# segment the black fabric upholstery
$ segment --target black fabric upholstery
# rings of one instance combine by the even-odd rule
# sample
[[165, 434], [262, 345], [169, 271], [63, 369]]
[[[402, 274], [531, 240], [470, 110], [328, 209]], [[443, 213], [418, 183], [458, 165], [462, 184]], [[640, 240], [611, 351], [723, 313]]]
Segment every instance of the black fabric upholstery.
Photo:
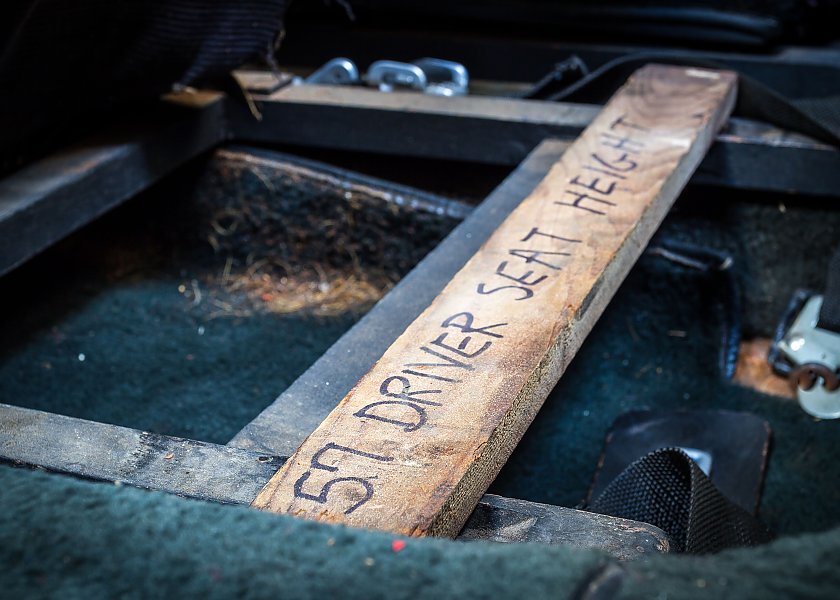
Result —
[[176, 85], [223, 85], [229, 71], [245, 61], [267, 57], [281, 28], [287, 0], [168, 0], [164, 2], [144, 2], [140, 0], [87, 0], [76, 2], [57, 0], [31, 0], [0, 5], [0, 132], [0, 172], [69, 137], [84, 135], [91, 121], [101, 127], [109, 109], [143, 104]]

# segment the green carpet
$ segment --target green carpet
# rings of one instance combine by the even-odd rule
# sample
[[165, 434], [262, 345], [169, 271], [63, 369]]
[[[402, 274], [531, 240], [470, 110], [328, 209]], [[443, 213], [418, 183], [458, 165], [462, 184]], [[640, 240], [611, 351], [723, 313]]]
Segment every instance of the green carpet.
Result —
[[[105, 292], [92, 295], [59, 321], [41, 329], [33, 325], [19, 347], [0, 364], [0, 399], [7, 403], [176, 436], [224, 444], [311, 364], [312, 356], [318, 356], [354, 322], [352, 315], [336, 317], [254, 315], [236, 322], [206, 321], [183, 310], [185, 302], [178, 290], [179, 280], [154, 280], [114, 284]], [[51, 303], [32, 314], [42, 316], [52, 308]], [[295, 352], [284, 351], [293, 345]]]
[[[390, 205], [361, 190], [338, 188], [298, 172], [219, 156], [200, 161], [70, 238], [0, 281], [0, 402], [176, 436], [224, 444], [271, 402], [362, 315], [391, 284], [410, 269], [458, 222], [452, 218]], [[307, 296], [304, 307], [290, 311], [288, 303]], [[409, 234], [414, 244], [406, 244], [403, 234]]]
[[[0, 575], [4, 597], [107, 598], [358, 598], [392, 600], [416, 598], [567, 598], [610, 562], [598, 553], [535, 545], [516, 546], [410, 539], [400, 553], [392, 551], [392, 536], [300, 521], [293, 518], [262, 513], [242, 507], [212, 505], [154, 493], [5, 468], [0, 469], [0, 559], [5, 567]], [[625, 573], [620, 598], [662, 598], [759, 599], [789, 597], [835, 598], [840, 582], [835, 560], [840, 548], [840, 535], [836, 532], [781, 540], [760, 549], [729, 551], [713, 557], [666, 557], [623, 565]]]

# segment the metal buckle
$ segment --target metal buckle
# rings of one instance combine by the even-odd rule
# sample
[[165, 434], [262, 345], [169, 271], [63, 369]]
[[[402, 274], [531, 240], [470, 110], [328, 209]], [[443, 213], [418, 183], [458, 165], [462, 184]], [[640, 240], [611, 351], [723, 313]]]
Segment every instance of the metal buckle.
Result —
[[817, 327], [823, 296], [798, 290], [777, 332], [771, 352], [768, 358], [776, 371], [787, 376], [796, 384], [799, 403], [804, 410], [813, 416], [824, 419], [840, 418], [840, 334]]

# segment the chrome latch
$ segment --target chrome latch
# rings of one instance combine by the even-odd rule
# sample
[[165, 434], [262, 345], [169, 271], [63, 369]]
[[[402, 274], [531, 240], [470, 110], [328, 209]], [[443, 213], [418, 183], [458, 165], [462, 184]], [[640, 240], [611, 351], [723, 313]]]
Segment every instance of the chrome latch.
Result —
[[296, 86], [306, 84], [342, 86], [365, 85], [375, 87], [384, 92], [400, 91], [415, 91], [431, 95], [446, 96], [462, 96], [468, 93], [469, 77], [467, 69], [461, 63], [433, 58], [421, 58], [411, 63], [387, 60], [379, 60], [370, 65], [364, 78], [361, 77], [357, 65], [351, 60], [344, 57], [337, 57], [330, 60], [305, 78], [287, 73], [277, 73], [267, 74], [256, 82], [248, 81], [248, 89], [253, 92], [265, 94], [273, 93], [286, 86]]
[[802, 408], [811, 415], [824, 419], [840, 418], [840, 334], [819, 328], [818, 323], [823, 299], [822, 295], [809, 295], [799, 292], [794, 301], [792, 313], [798, 312], [789, 325], [783, 321], [776, 336], [769, 359], [776, 371], [788, 376], [797, 387], [798, 400]]
[[380, 60], [375, 62], [370, 66], [366, 75], [366, 80], [369, 85], [378, 87], [380, 91], [389, 92], [399, 88], [410, 90], [424, 91], [427, 86], [427, 78], [425, 72], [418, 66], [408, 63], [386, 60]]
[[384, 92], [391, 92], [396, 90], [417, 91], [432, 95], [449, 96], [462, 96], [468, 93], [469, 78], [467, 70], [462, 64], [456, 62], [433, 58], [422, 58], [411, 63], [386, 60], [375, 61], [369, 68], [365, 78], [366, 82]]
[[416, 66], [421, 68], [426, 75], [428, 83], [424, 91], [428, 94], [444, 96], [460, 96], [468, 94], [469, 78], [467, 70], [462, 64], [452, 61], [433, 58], [423, 58], [412, 62]]

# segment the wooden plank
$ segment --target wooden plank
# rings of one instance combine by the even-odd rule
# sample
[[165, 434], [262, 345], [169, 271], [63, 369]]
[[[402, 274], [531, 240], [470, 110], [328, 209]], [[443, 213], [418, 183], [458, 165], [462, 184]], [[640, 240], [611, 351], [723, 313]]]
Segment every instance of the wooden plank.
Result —
[[[228, 504], [249, 505], [286, 458], [174, 437], [7, 405], [0, 403], [0, 463], [37, 468], [99, 481], [114, 482], [191, 498]], [[577, 510], [485, 495], [459, 538], [464, 541], [531, 542], [550, 544], [569, 544], [584, 548], [598, 548], [624, 561], [669, 551], [666, 533], [651, 525]]]
[[[384, 94], [360, 87], [303, 85], [285, 88], [273, 94], [255, 97], [262, 119], [257, 121], [244, 106], [231, 102], [228, 108], [230, 124], [236, 138], [241, 143], [278, 144], [437, 159], [468, 161], [515, 167], [544, 139], [553, 138], [573, 141], [598, 113], [598, 107], [593, 105], [504, 98], [459, 97], [449, 98], [402, 92]], [[699, 167], [691, 182], [732, 188], [783, 193], [800, 193], [836, 197], [840, 188], [840, 151], [814, 139], [750, 120], [733, 118]], [[259, 85], [264, 76], [257, 72], [237, 72], [244, 81]]]
[[229, 105], [229, 122], [237, 141], [244, 143], [280, 143], [288, 145], [458, 160], [515, 166], [540, 142], [549, 137], [575, 137], [586, 127], [598, 112], [597, 106], [508, 99], [504, 98], [440, 97], [408, 92], [382, 93], [374, 90], [349, 86], [321, 86], [308, 84], [286, 88], [274, 94], [253, 97], [262, 117], [258, 122], [243, 106]]
[[[249, 504], [286, 459], [282, 456], [275, 456], [49, 413], [0, 403], [0, 463], [37, 468], [99, 481], [114, 482], [191, 498], [228, 504]], [[651, 525], [565, 508], [485, 495], [459, 538], [464, 541], [533, 542], [548, 544], [569, 544], [584, 548], [598, 548], [624, 561], [669, 551], [666, 533]]]
[[529, 196], [514, 211], [418, 319], [414, 321], [269, 482], [252, 504], [256, 507], [316, 519], [413, 535], [455, 535], [512, 451], [543, 402], [707, 150], [734, 104], [735, 77], [732, 73], [651, 65], [637, 71]]
[[285, 460], [285, 458], [192, 440], [163, 435], [8, 405], [0, 403], [0, 462], [31, 466], [91, 479], [123, 483], [137, 487], [162, 491], [182, 496], [224, 503], [249, 504]]
[[0, 275], [6, 273], [51, 245], [142, 191], [191, 159], [219, 144], [227, 135], [223, 122], [224, 102], [216, 102], [199, 109], [160, 105], [151, 115], [136, 116], [131, 125], [88, 140], [21, 169], [0, 181]]
[[463, 221], [358, 322], [337, 341], [305, 372], [270, 405], [236, 435], [227, 445], [259, 452], [290, 456], [384, 353], [393, 342], [425, 309], [503, 221], [545, 176], [567, 147], [565, 143], [548, 139], [535, 150]]
[[[584, 127], [596, 117], [599, 111], [596, 105], [568, 103], [557, 103], [533, 101], [517, 101], [509, 98], [470, 96], [448, 97], [446, 102], [441, 102], [440, 96], [407, 92], [382, 93], [373, 88], [307, 84], [287, 86], [271, 94], [255, 96], [255, 100], [266, 102], [300, 103], [349, 108], [375, 109], [400, 113], [419, 113], [437, 114], [467, 118], [480, 115], [484, 118], [530, 123], [549, 124], [566, 127], [569, 132]], [[249, 85], [251, 81], [259, 81], [259, 72], [238, 71], [237, 76]]]
[[482, 497], [457, 539], [464, 541], [488, 541], [504, 543], [538, 543], [552, 545], [562, 544], [582, 548], [597, 548], [621, 560], [642, 559], [669, 552], [671, 544], [666, 533], [653, 525], [564, 507], [535, 503], [487, 494]]

